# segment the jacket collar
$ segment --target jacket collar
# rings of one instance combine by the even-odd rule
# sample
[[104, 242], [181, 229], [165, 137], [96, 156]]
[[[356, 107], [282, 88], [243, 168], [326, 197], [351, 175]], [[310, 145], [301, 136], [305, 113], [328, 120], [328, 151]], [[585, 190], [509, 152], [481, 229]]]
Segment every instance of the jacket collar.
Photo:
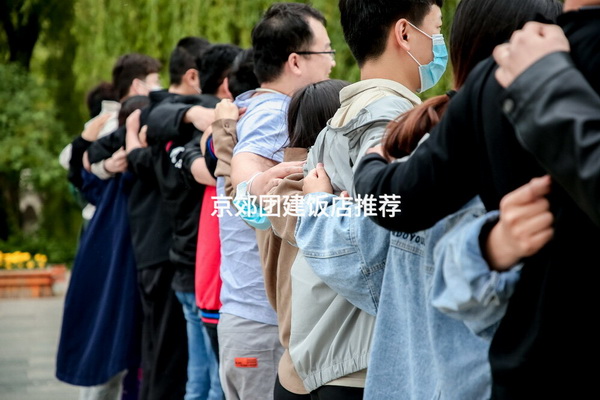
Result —
[[354, 101], [355, 97], [370, 91], [376, 91], [387, 92], [391, 95], [403, 97], [410, 101], [415, 105], [422, 103], [418, 96], [403, 85], [395, 81], [384, 79], [368, 79], [366, 80], [360, 81], [344, 88], [340, 92], [340, 98], [342, 107], [347, 103]]

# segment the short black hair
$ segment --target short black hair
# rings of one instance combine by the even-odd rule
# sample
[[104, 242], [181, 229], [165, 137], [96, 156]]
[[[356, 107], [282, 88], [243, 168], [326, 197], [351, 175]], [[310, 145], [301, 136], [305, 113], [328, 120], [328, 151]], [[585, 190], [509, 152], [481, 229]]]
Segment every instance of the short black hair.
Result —
[[309, 18], [313, 18], [326, 26], [326, 19], [319, 11], [306, 4], [296, 3], [274, 3], [266, 12], [262, 18], [252, 30], [252, 41], [254, 52], [255, 73], [260, 83], [271, 82], [280, 76], [284, 64], [292, 52], [304, 50], [307, 46], [311, 44], [314, 38], [312, 30], [309, 24]]
[[231, 70], [228, 75], [229, 90], [234, 98], [247, 91], [258, 88], [260, 86], [257, 78], [254, 72], [253, 49], [249, 48], [239, 53], [233, 63]]
[[86, 96], [86, 103], [88, 107], [90, 114], [90, 118], [94, 118], [96, 116], [100, 114], [102, 107], [102, 101], [108, 100], [117, 101], [119, 100], [112, 84], [108, 82], [101, 82], [96, 86], [89, 91]]
[[441, 8], [444, 0], [339, 0], [339, 7], [345, 40], [361, 68], [368, 59], [374, 59], [382, 55], [385, 49], [389, 33], [394, 23], [400, 19], [405, 18], [415, 25], [420, 25], [425, 17], [430, 11], [432, 6], [436, 5]]
[[143, 79], [148, 75], [152, 73], [157, 73], [160, 71], [161, 65], [158, 60], [147, 55], [136, 53], [131, 53], [120, 56], [112, 70], [113, 83], [118, 99], [123, 99], [128, 93], [134, 79]]
[[181, 84], [183, 75], [190, 69], [196, 69], [200, 72], [201, 64], [201, 60], [205, 52], [210, 46], [210, 42], [203, 38], [190, 36], [180, 39], [175, 48], [171, 53], [169, 63], [169, 77], [171, 85], [177, 85]]
[[230, 44], [217, 44], [210, 47], [204, 54], [202, 58], [200, 73], [201, 83], [201, 89], [203, 93], [215, 95], [219, 87], [230, 72], [232, 65], [236, 57], [242, 50], [240, 47]]

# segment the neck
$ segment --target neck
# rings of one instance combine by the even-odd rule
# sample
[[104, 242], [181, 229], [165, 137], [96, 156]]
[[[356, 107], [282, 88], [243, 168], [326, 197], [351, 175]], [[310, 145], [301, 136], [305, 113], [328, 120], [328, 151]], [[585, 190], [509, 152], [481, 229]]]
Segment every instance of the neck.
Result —
[[170, 93], [187, 96], [188, 95], [198, 95], [199, 93], [195, 90], [187, 85], [183, 84], [182, 84], [177, 85], [173, 84], [169, 86], [168, 92]]
[[271, 90], [284, 94], [288, 96], [292, 96], [297, 89], [292, 83], [291, 85], [291, 80], [282, 79], [281, 77], [276, 80], [271, 82], [266, 82], [261, 84], [259, 88]]
[[413, 92], [416, 92], [419, 86], [419, 82], [418, 69], [416, 77], [410, 72], [413, 71], [406, 68], [397, 67], [400, 65], [410, 65], [415, 62], [411, 59], [404, 60], [392, 59], [384, 54], [377, 59], [367, 61], [360, 70], [361, 74], [361, 80], [372, 79], [386, 79], [398, 82]]

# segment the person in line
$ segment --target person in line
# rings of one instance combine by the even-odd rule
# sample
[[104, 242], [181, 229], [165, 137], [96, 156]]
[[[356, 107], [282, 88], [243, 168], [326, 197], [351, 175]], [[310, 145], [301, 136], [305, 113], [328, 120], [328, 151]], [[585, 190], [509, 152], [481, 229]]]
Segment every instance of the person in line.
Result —
[[[497, 322], [501, 318], [518, 277], [518, 269], [502, 275], [489, 271], [486, 260], [475, 254], [472, 244], [468, 253], [454, 243], [462, 237], [460, 228], [473, 220], [482, 223], [496, 214], [477, 219], [486, 212], [479, 199], [475, 199], [457, 213], [439, 222], [430, 230], [409, 234], [389, 231], [376, 225], [355, 205], [342, 217], [335, 214], [344, 208], [333, 196], [307, 196], [307, 205], [329, 204], [326, 215], [310, 218], [311, 207], [307, 206], [298, 226], [297, 235], [298, 244], [316, 274], [353, 304], [377, 317], [365, 393], [365, 398], [373, 399], [405, 397], [414, 398], [455, 398], [486, 399], [490, 396], [491, 378], [487, 358], [489, 342], [474, 334], [491, 337]], [[508, 39], [513, 31], [540, 13], [548, 17], [555, 17], [561, 11], [558, 2], [553, 5], [543, 0], [531, 1], [517, 5], [509, 1], [485, 1], [463, 0], [457, 9], [451, 31], [450, 52], [455, 74], [455, 87], [461, 88], [470, 70], [490, 55], [495, 45]], [[411, 153], [437, 121], [450, 100], [447, 94], [431, 99], [402, 115], [389, 125], [383, 150], [394, 158], [401, 158]], [[320, 166], [305, 179], [305, 192], [332, 191], [328, 177]], [[446, 316], [432, 306], [437, 302], [469, 315], [465, 322]], [[441, 237], [453, 247], [449, 255], [439, 249]], [[434, 248], [438, 258], [447, 261], [434, 269]], [[478, 302], [482, 287], [487, 287], [487, 295]], [[474, 315], [478, 307], [485, 318]], [[527, 222], [539, 216], [529, 214]], [[493, 303], [488, 300], [493, 295], [498, 301]], [[455, 258], [463, 261], [455, 266]], [[548, 190], [548, 182], [542, 189]]]
[[[237, 141], [231, 161], [231, 180], [239, 195], [241, 184], [249, 189], [262, 187], [273, 177], [283, 177], [289, 173], [286, 164], [268, 173], [260, 173], [283, 161], [283, 150], [287, 141], [286, 111], [292, 94], [307, 84], [326, 79], [335, 63], [331, 56], [333, 52], [325, 26], [325, 20], [321, 13], [308, 5], [296, 3], [276, 3], [269, 8], [253, 30], [252, 41], [254, 56], [254, 70], [261, 87], [238, 96], [235, 104], [247, 110], [237, 125]], [[238, 217], [225, 215], [220, 219], [221, 245], [221, 275], [223, 282], [221, 293], [222, 308], [218, 331], [220, 354], [221, 379], [227, 398], [272, 398], [276, 379], [277, 366], [283, 352], [279, 339], [277, 316], [273, 308], [278, 309], [281, 300], [270, 295], [276, 295], [277, 277], [275, 270], [263, 270], [260, 259], [258, 245], [261, 241], [256, 232]], [[217, 195], [224, 196], [225, 178], [220, 176], [217, 183]], [[295, 172], [300, 171], [299, 163], [295, 163]], [[254, 176], [254, 184], [247, 183]]]
[[[592, 252], [600, 237], [600, 230], [559, 184], [554, 184], [550, 201], [555, 218], [554, 237], [542, 250], [525, 259], [520, 280], [491, 344], [490, 359], [493, 380], [492, 399], [523, 399], [561, 395], [585, 397], [595, 392], [590, 371], [579, 362], [577, 354], [594, 352], [596, 341], [590, 331], [575, 329], [582, 316], [591, 314], [596, 304], [591, 276], [595, 260]], [[402, 197], [402, 213], [384, 219], [381, 215], [374, 217], [378, 223], [395, 230], [415, 231], [428, 227], [440, 218], [458, 209], [475, 194], [479, 194], [487, 209], [497, 209], [503, 196], [533, 178], [547, 173], [536, 158], [522, 147], [509, 120], [505, 117], [500, 100], [506, 94], [495, 78], [497, 67], [492, 58], [479, 65], [450, 104], [448, 110], [427, 141], [418, 148], [407, 162], [391, 164], [377, 154], [366, 156], [358, 169], [355, 181], [357, 191], [362, 194], [396, 194]], [[587, 53], [597, 42], [598, 35], [585, 35], [599, 26], [593, 9], [579, 8], [587, 2], [567, 1], [564, 8], [569, 11], [557, 20], [571, 41], [574, 58], [580, 58], [583, 71], [591, 76], [598, 67], [592, 63], [595, 52]], [[492, 221], [479, 230], [481, 248], [493, 269], [502, 270], [514, 261], [514, 254], [488, 245], [495, 235], [503, 235], [502, 224]], [[542, 229], [539, 236], [540, 242], [547, 233]]]
[[[289, 345], [291, 322], [291, 286], [290, 271], [298, 251], [295, 242], [294, 233], [298, 211], [291, 206], [294, 197], [302, 196], [302, 181], [304, 177], [301, 171], [281, 179], [276, 179], [271, 190], [267, 192], [256, 192], [256, 196], [267, 196], [275, 200], [277, 204], [268, 209], [270, 226], [259, 245], [261, 252], [261, 261], [265, 269], [277, 274], [275, 293], [271, 293], [267, 287], [267, 296], [271, 299], [277, 299], [277, 312], [280, 342], [285, 350], [279, 362], [277, 379], [274, 390], [274, 400], [310, 399], [311, 395], [307, 393], [296, 371], [289, 354]], [[306, 86], [295, 92], [290, 101], [287, 117], [289, 144], [284, 150], [284, 162], [302, 162], [306, 160], [308, 149], [313, 145], [318, 133], [340, 106], [339, 91], [350, 83], [338, 80], [326, 80]], [[236, 120], [239, 114], [238, 108], [229, 102], [223, 102], [217, 106], [216, 115], [218, 119], [215, 124], [228, 124], [231, 135], [235, 137]]]
[[[304, 170], [305, 175], [319, 163], [324, 163], [336, 195], [343, 191], [353, 192], [352, 182], [353, 168], [368, 148], [380, 142], [387, 125], [401, 113], [409, 110], [422, 102], [415, 92], [423, 92], [433, 86], [444, 72], [447, 55], [440, 31], [442, 24], [441, 1], [376, 1], [367, 3], [355, 0], [341, 0], [339, 6], [344, 36], [360, 68], [361, 81], [346, 87], [340, 92], [341, 106], [319, 135], [309, 154]], [[375, 317], [357, 307], [329, 286], [314, 273], [303, 254], [298, 253], [292, 271], [292, 319], [290, 343], [290, 355], [305, 386], [315, 398], [363, 398], [375, 321]], [[424, 72], [434, 65], [435, 76]], [[364, 26], [370, 27], [368, 36], [363, 33]]]
[[[70, 283], [66, 296], [56, 362], [56, 375], [59, 380], [79, 386], [84, 386], [81, 391], [81, 398], [99, 398], [120, 399], [123, 391], [123, 378], [127, 373], [126, 390], [128, 396], [137, 397], [139, 358], [139, 339], [138, 335], [139, 301], [136, 294], [137, 284], [130, 235], [125, 213], [125, 197], [119, 195], [121, 186], [126, 184], [126, 178], [120, 176], [116, 181], [103, 183], [96, 180], [83, 169], [85, 151], [92, 143], [89, 137], [75, 139], [70, 162], [71, 176], [81, 176], [79, 189], [88, 200], [102, 208], [100, 215], [92, 218], [88, 227], [82, 235], [74, 264]], [[118, 99], [122, 102], [131, 97], [148, 94], [147, 86], [157, 84], [160, 65], [158, 61], [146, 55], [133, 53], [120, 56], [113, 68], [113, 85]], [[113, 157], [109, 157], [105, 163], [107, 167], [116, 171], [123, 167], [122, 154], [118, 153]], [[111, 116], [116, 120], [118, 115]]]

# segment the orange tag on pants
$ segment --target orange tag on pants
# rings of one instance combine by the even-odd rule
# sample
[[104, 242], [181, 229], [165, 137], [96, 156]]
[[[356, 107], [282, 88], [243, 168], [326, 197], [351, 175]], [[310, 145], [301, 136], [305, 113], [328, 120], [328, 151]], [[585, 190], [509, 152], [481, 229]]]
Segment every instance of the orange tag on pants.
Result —
[[234, 359], [235, 365], [235, 367], [240, 368], [256, 368], [258, 367], [258, 363], [257, 358], [236, 358]]

